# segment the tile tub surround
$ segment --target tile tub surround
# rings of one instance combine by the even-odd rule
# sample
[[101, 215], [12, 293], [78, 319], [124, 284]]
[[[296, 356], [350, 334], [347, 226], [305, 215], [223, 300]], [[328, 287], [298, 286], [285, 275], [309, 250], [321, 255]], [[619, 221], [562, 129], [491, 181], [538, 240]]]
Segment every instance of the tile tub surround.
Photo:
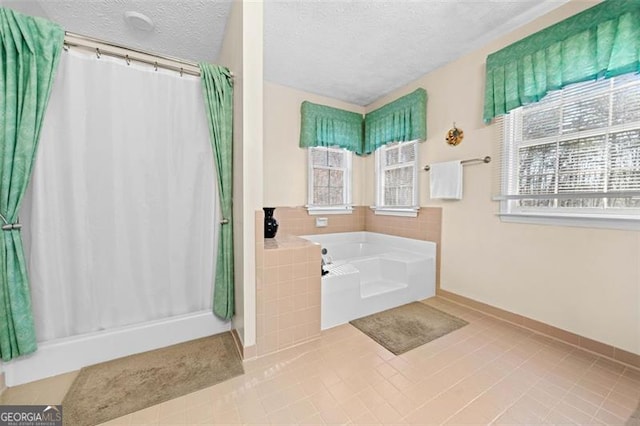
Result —
[[366, 231], [426, 241], [431, 241], [436, 243], [436, 289], [440, 289], [441, 253], [442, 207], [421, 207], [418, 213], [417, 217], [404, 217], [377, 215], [370, 209], [366, 210], [365, 225]]
[[[274, 214], [279, 223], [278, 234], [304, 235], [330, 233], [365, 231], [365, 219], [367, 207], [359, 206], [354, 207], [352, 214], [318, 215], [320, 216], [309, 215], [306, 208], [301, 207], [277, 207]], [[319, 228], [315, 226], [316, 217], [324, 217], [328, 218], [328, 227]]]
[[430, 241], [440, 244], [441, 236], [442, 208], [438, 207], [421, 207], [418, 213], [417, 217], [404, 217], [377, 215], [370, 209], [366, 210], [365, 225], [366, 231], [380, 233], [419, 240]]
[[257, 332], [256, 337], [257, 357], [293, 346], [320, 337], [320, 311], [321, 285], [320, 246], [298, 237], [279, 233], [274, 239], [264, 239], [262, 258], [258, 263], [260, 269], [257, 291]]
[[[367, 231], [433, 242], [437, 243], [436, 264], [436, 287], [440, 288], [440, 282], [442, 207], [421, 207], [416, 217], [405, 217], [377, 215], [368, 206], [355, 206], [352, 215], [326, 215], [329, 223], [326, 228], [315, 228], [315, 222], [316, 216], [309, 215], [305, 207], [277, 207], [274, 216], [278, 219], [280, 226], [279, 232], [295, 235], [306, 235], [332, 233]], [[263, 212], [259, 212], [263, 221]]]
[[[422, 424], [612, 424], [623, 425], [640, 400], [640, 370], [630, 368], [457, 304], [435, 297], [424, 303], [469, 321], [469, 325], [399, 356], [394, 356], [349, 324], [322, 332], [319, 339], [244, 363], [245, 375], [111, 421], [107, 425], [210, 424], [280, 425], [299, 424]], [[7, 390], [0, 404], [54, 404], [61, 401], [70, 379], [53, 378]]]
[[[263, 239], [264, 211], [255, 211], [256, 231], [256, 282], [257, 286], [256, 301], [257, 316], [256, 347], [244, 348], [239, 344], [244, 359], [261, 356], [317, 337], [320, 331], [320, 267], [309, 266], [320, 259], [320, 247], [316, 245], [309, 246], [294, 236], [317, 234], [366, 231], [364, 230], [426, 241], [436, 242], [436, 286], [439, 288], [441, 208], [421, 208], [416, 218], [384, 216], [376, 216], [369, 207], [356, 206], [351, 215], [327, 215], [329, 226], [322, 228], [315, 228], [316, 216], [309, 215], [305, 207], [276, 207], [274, 214], [279, 223], [278, 233], [274, 239]], [[301, 292], [308, 295], [305, 303]], [[293, 290], [294, 294], [286, 294], [287, 289]], [[303, 269], [307, 275], [301, 276]], [[301, 317], [305, 323], [298, 322]], [[296, 321], [295, 327], [291, 321]]]

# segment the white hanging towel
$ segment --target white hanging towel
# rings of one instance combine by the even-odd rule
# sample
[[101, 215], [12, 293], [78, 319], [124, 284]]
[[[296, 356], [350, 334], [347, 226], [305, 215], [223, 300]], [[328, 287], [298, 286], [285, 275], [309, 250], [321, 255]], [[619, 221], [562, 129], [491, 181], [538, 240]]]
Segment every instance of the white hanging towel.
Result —
[[447, 199], [458, 200], [462, 199], [463, 181], [463, 167], [460, 161], [452, 161], [448, 162], [444, 162], [431, 164], [430, 169], [430, 197], [433, 199]]

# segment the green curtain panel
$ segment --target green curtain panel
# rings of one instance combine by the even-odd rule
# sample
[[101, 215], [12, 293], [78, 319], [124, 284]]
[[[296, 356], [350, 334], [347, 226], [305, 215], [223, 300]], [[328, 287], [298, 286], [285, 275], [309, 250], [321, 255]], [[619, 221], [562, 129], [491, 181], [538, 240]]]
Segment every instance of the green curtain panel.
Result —
[[640, 0], [607, 0], [595, 6], [550, 27], [534, 34], [488, 56], [486, 63], [485, 97], [483, 117], [487, 124], [495, 117], [507, 113], [517, 107], [538, 101], [550, 91], [560, 89], [569, 84], [601, 78], [607, 78], [626, 73], [640, 71]]
[[224, 319], [231, 319], [234, 313], [234, 264], [233, 225], [232, 221], [233, 211], [232, 199], [233, 187], [233, 176], [232, 172], [233, 150], [232, 130], [233, 122], [233, 87], [231, 74], [227, 68], [206, 63], [200, 63], [201, 78], [208, 119], [211, 143], [218, 176], [218, 185], [222, 217], [227, 220], [221, 226], [218, 248], [214, 291], [213, 310], [214, 314]]
[[0, 108], [0, 211], [2, 228], [0, 242], [0, 355], [3, 361], [34, 352], [37, 347], [28, 279], [21, 236], [17, 222], [21, 203], [30, 178], [42, 123], [64, 40], [64, 30], [57, 25], [42, 19], [29, 17], [5, 8], [0, 8]]
[[301, 104], [301, 130], [299, 147], [304, 148], [321, 146], [323, 147], [338, 146], [358, 154], [362, 154], [363, 128], [363, 118], [361, 114], [339, 109], [313, 103], [306, 101]]
[[367, 155], [386, 143], [416, 140], [424, 141], [426, 137], [426, 109], [427, 95], [425, 89], [421, 88], [365, 115], [365, 131], [363, 153]]

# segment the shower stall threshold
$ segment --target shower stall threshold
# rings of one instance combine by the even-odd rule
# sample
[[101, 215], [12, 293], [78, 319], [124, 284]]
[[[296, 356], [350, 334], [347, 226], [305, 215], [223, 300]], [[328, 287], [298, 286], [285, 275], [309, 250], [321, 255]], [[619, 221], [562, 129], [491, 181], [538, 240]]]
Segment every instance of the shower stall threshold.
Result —
[[39, 344], [38, 350], [33, 354], [15, 359], [1, 365], [5, 375], [6, 385], [10, 387], [77, 370], [84, 367], [114, 359], [216, 334], [230, 330], [230, 322], [218, 319], [209, 311], [201, 311], [179, 316], [97, 332], [54, 340]]

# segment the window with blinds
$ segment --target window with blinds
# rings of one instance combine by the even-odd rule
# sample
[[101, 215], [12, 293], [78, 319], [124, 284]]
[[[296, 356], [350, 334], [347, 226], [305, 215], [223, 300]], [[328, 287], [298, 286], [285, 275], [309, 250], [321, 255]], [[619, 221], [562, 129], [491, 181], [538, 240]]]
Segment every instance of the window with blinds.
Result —
[[309, 161], [309, 173], [308, 208], [310, 212], [317, 210], [323, 211], [330, 210], [351, 210], [351, 171], [352, 155], [350, 151], [340, 148], [313, 147], [308, 149]]
[[390, 211], [400, 212], [405, 211], [416, 212], [418, 203], [417, 182], [417, 141], [409, 141], [384, 145], [375, 151], [376, 170], [377, 202], [374, 208], [377, 212]]
[[603, 216], [640, 215], [640, 75], [628, 74], [615, 78], [575, 84], [549, 94], [539, 102], [513, 110], [503, 118], [502, 170], [500, 186], [501, 194], [496, 198], [503, 201], [501, 212], [505, 214], [556, 214], [561, 215], [582, 214]]

